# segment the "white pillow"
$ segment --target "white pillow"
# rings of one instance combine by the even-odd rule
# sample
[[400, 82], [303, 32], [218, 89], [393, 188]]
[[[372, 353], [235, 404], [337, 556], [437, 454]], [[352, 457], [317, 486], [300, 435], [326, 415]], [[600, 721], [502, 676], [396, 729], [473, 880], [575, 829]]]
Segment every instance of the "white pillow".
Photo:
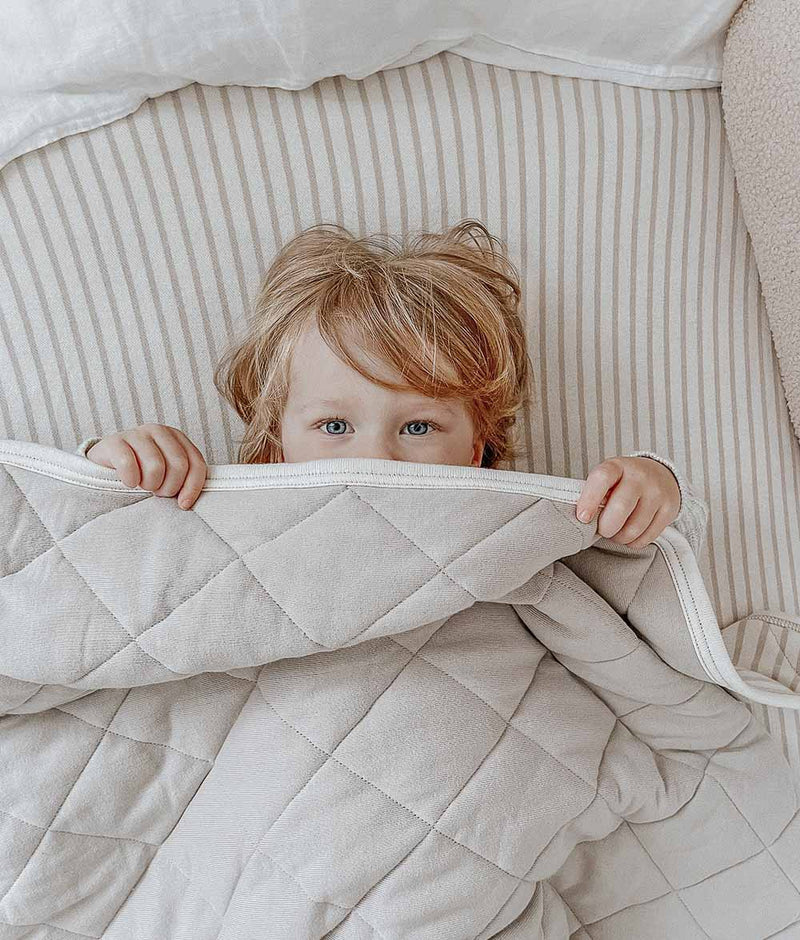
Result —
[[472, 0], [400, 3], [395, 0], [351, 0], [338, 4], [325, 0], [296, 0], [283, 6], [279, 0], [5, 0], [0, 5], [0, 167], [19, 155], [70, 134], [102, 125], [133, 111], [146, 99], [194, 82], [215, 85], [235, 84], [300, 89], [335, 74], [358, 80], [382, 69], [415, 63], [445, 50], [494, 65], [659, 88], [707, 87], [720, 84], [724, 31], [741, 0]]

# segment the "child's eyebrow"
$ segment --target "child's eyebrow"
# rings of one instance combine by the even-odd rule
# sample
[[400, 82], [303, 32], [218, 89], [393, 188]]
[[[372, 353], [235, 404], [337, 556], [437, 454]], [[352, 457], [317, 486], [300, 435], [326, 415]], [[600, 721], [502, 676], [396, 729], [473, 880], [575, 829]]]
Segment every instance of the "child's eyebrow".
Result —
[[439, 400], [435, 400], [435, 405], [442, 408], [442, 409], [451, 414], [455, 414], [459, 407], [455, 404], [444, 401]]
[[347, 401], [328, 399], [319, 399], [311, 402], [304, 406], [301, 410], [302, 413], [318, 410], [325, 407], [332, 407], [337, 408], [346, 407], [348, 403]]
[[[332, 408], [345, 409], [354, 403], [349, 399], [316, 399], [302, 407], [300, 413], [304, 414], [326, 408]], [[418, 402], [411, 403], [408, 407], [415, 409], [434, 408], [439, 408], [450, 414], [455, 414], [458, 406], [445, 400], [429, 399], [425, 399]]]

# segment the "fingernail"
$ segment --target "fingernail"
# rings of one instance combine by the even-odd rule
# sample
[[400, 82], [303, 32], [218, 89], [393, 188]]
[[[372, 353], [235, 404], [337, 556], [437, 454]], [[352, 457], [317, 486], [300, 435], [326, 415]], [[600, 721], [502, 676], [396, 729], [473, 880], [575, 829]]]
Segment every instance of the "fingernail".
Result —
[[179, 505], [181, 509], [187, 509], [189, 504], [187, 499], [182, 499], [180, 500], [179, 501]]
[[584, 509], [579, 512], [578, 517], [582, 522], [588, 522], [591, 517], [591, 513], [587, 510]]

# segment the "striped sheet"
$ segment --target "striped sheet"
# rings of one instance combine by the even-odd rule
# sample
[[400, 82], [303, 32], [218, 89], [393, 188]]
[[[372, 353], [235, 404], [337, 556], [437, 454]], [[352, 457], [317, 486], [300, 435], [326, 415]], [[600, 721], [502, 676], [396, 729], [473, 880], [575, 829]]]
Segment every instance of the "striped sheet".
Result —
[[[673, 458], [710, 506], [710, 523], [700, 562], [717, 616], [725, 624], [766, 608], [800, 614], [800, 446], [790, 427], [751, 245], [743, 220], [724, 134], [719, 89], [660, 91], [498, 68], [447, 53], [355, 82], [338, 76], [298, 92], [269, 88], [189, 86], [148, 102], [128, 117], [21, 156], [0, 173], [0, 435], [72, 449], [84, 438], [151, 421], [180, 426], [213, 463], [234, 462], [243, 426], [213, 388], [212, 369], [223, 348], [241, 333], [244, 315], [278, 246], [316, 221], [337, 221], [357, 233], [435, 229], [476, 216], [504, 241], [521, 274], [536, 393], [519, 426], [527, 457], [510, 468], [582, 478], [603, 458], [644, 448]], [[797, 737], [797, 713], [765, 714]], [[742, 669], [757, 649], [741, 643]]]
[[[758, 612], [723, 630], [723, 640], [732, 660], [746, 681], [772, 691], [797, 691], [800, 686], [800, 617], [787, 615], [782, 617], [766, 612]], [[800, 712], [784, 708], [775, 708], [748, 700], [736, 695], [762, 722], [767, 729], [780, 743], [793, 768], [800, 793]]]

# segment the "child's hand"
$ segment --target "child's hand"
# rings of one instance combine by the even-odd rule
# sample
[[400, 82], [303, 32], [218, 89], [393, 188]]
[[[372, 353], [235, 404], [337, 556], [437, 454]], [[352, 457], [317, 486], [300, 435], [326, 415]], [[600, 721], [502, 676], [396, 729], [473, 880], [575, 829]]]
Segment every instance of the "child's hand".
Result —
[[179, 429], [157, 424], [143, 424], [132, 429], [104, 437], [89, 449], [85, 456], [95, 463], [116, 470], [120, 481], [131, 487], [139, 486], [159, 496], [174, 496], [179, 493], [178, 505], [184, 509], [190, 508], [199, 495], [206, 478], [207, 465], [201, 452]]
[[[664, 528], [676, 518], [680, 510], [681, 496], [677, 481], [669, 468], [658, 461], [648, 457], [631, 457], [623, 456], [608, 459], [600, 463], [589, 473], [576, 506], [576, 516], [583, 522], [590, 521], [608, 491], [614, 488], [598, 519], [597, 531], [601, 536], [633, 548], [641, 548], [655, 540]], [[588, 513], [584, 519], [582, 510]]]

